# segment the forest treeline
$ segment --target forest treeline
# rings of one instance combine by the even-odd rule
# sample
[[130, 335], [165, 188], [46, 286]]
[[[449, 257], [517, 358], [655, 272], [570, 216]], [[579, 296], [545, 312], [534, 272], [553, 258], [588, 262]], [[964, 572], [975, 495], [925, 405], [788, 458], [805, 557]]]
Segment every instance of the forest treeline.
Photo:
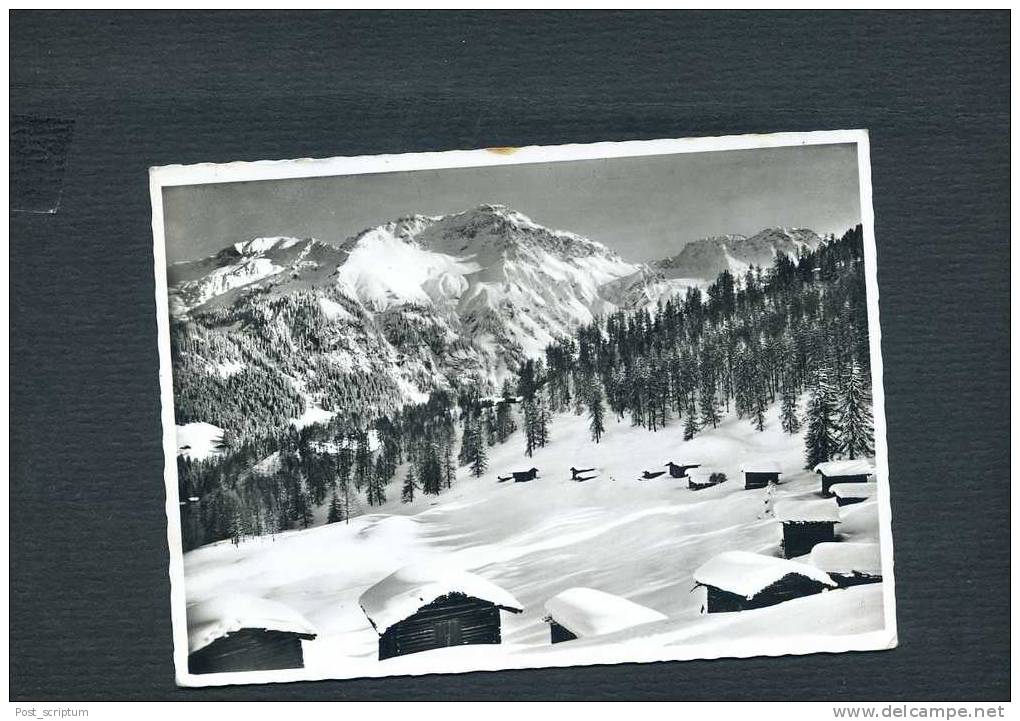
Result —
[[[345, 387], [343, 397], [325, 395], [338, 414], [329, 422], [300, 429], [274, 426], [272, 417], [259, 417], [259, 398], [270, 397], [294, 417], [295, 401], [286, 389], [245, 374], [238, 382], [260, 386], [254, 397], [237, 399], [238, 413], [249, 413], [266, 432], [233, 431], [224, 454], [204, 461], [178, 460], [181, 499], [198, 498], [181, 509], [186, 549], [220, 539], [239, 539], [310, 526], [318, 520], [338, 522], [385, 502], [400, 469], [400, 499], [410, 503], [418, 494], [437, 495], [453, 485], [458, 466], [477, 476], [487, 471], [489, 448], [512, 441], [528, 456], [555, 439], [555, 415], [570, 412], [587, 417], [592, 442], [599, 443], [608, 431], [608, 415], [653, 432], [678, 422], [686, 439], [717, 425], [730, 411], [763, 431], [767, 410], [777, 402], [783, 432], [804, 434], [804, 467], [835, 458], [853, 458], [873, 455], [870, 364], [861, 226], [793, 259], [780, 253], [769, 268], [752, 267], [742, 274], [721, 273], [705, 292], [693, 289], [659, 303], [652, 311], [617, 312], [597, 319], [547, 347], [543, 358], [527, 359], [497, 394], [482, 395], [473, 381], [454, 391], [434, 390], [425, 403], [399, 407], [376, 402], [375, 391]], [[260, 320], [283, 330], [287, 324], [267, 312]], [[199, 403], [200, 388], [188, 397]]]

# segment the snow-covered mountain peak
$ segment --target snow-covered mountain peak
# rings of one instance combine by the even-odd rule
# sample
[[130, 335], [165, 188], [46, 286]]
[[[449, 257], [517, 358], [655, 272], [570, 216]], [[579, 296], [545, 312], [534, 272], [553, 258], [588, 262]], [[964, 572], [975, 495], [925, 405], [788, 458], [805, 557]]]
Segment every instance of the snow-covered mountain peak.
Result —
[[274, 249], [284, 250], [292, 247], [300, 243], [311, 243], [316, 241], [309, 239], [302, 239], [283, 236], [277, 237], [257, 237], [245, 242], [234, 243], [233, 247], [238, 254], [243, 255], [262, 255]]
[[676, 255], [654, 262], [653, 267], [671, 278], [698, 278], [712, 281], [720, 272], [727, 270], [733, 273], [743, 273], [752, 265], [764, 267], [771, 265], [776, 254], [783, 253], [795, 258], [802, 250], [815, 250], [822, 239], [810, 229], [798, 228], [771, 227], [762, 230], [750, 237], [738, 234], [713, 236], [689, 242]]

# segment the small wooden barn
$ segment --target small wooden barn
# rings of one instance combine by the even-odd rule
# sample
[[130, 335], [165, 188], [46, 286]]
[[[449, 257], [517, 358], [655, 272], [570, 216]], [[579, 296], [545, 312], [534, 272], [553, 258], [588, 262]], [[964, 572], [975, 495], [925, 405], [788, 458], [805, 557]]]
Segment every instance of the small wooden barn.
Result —
[[688, 488], [695, 491], [705, 489], [719, 484], [726, 480], [725, 474], [715, 469], [699, 467], [687, 470]]
[[360, 605], [379, 637], [379, 660], [446, 647], [474, 644], [497, 644], [501, 642], [501, 610], [519, 614], [524, 608], [510, 593], [481, 577], [472, 573], [436, 564], [417, 564], [401, 568], [364, 592], [359, 600]]
[[666, 620], [666, 616], [654, 610], [633, 602], [625, 598], [594, 589], [582, 587], [575, 587], [566, 590], [549, 599], [544, 606], [548, 615], [544, 619], [550, 626], [550, 639], [553, 644], [580, 638], [603, 635], [649, 623]]
[[188, 664], [189, 672], [195, 674], [302, 668], [304, 664], [302, 642], [316, 638], [316, 631], [306, 619], [293, 609], [276, 601], [236, 594], [228, 594], [189, 606], [187, 612], [189, 651]]
[[841, 588], [870, 583], [882, 582], [882, 565], [879, 543], [844, 542], [818, 544], [812, 549], [809, 560], [811, 565], [827, 573]]
[[860, 503], [875, 497], [877, 490], [877, 483], [839, 483], [830, 486], [829, 491], [836, 499], [838, 506], [844, 506]]
[[836, 484], [855, 483], [865, 483], [869, 481], [869, 477], [875, 473], [874, 468], [870, 461], [859, 459], [855, 460], [841, 460], [824, 462], [815, 466], [814, 471], [821, 476], [821, 492], [823, 496], [831, 497], [831, 487]]
[[835, 541], [835, 524], [840, 521], [839, 508], [835, 500], [811, 498], [805, 500], [795, 499], [783, 500], [776, 503], [773, 514], [775, 519], [782, 524], [782, 546], [785, 558], [792, 558], [808, 554], [816, 544]]
[[670, 461], [665, 464], [669, 471], [671, 478], [686, 478], [689, 470], [699, 468], [701, 464], [677, 464], [671, 461]]
[[778, 484], [782, 473], [779, 463], [774, 461], [765, 460], [763, 461], [756, 461], [743, 464], [740, 469], [744, 476], [745, 484], [745, 489], [758, 489], [767, 487], [771, 483]]
[[712, 613], [743, 611], [770, 606], [792, 599], [815, 594], [836, 587], [836, 583], [825, 573], [810, 565], [773, 557], [742, 551], [729, 551], [715, 556], [697, 569], [694, 574], [695, 584], [706, 588], [706, 599], [705, 612]]

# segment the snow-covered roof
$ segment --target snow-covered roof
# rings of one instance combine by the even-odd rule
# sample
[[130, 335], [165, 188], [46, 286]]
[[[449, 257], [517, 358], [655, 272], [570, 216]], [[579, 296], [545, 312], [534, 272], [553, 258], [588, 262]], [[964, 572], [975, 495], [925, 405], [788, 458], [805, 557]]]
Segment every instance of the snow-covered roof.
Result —
[[742, 551], [730, 551], [719, 554], [694, 571], [694, 580], [699, 584], [713, 586], [751, 599], [763, 590], [791, 574], [803, 576], [828, 586], [836, 586], [835, 582], [824, 572], [812, 566], [794, 561]]
[[815, 466], [814, 471], [822, 474], [828, 477], [873, 474], [875, 470], [871, 462], [863, 459], [857, 459], [855, 460], [841, 460], [824, 462]]
[[768, 460], [759, 460], [742, 463], [740, 471], [744, 473], [783, 473], [779, 462]]
[[457, 593], [487, 601], [503, 609], [515, 612], [523, 612], [523, 606], [512, 594], [478, 575], [438, 563], [421, 563], [409, 565], [399, 569], [365, 591], [359, 599], [359, 604], [379, 634], [383, 633], [393, 625], [411, 616], [423, 607], [448, 594]]
[[830, 486], [830, 491], [838, 498], [866, 499], [872, 497], [877, 491], [877, 483], [838, 483]]
[[828, 573], [848, 573], [857, 572], [870, 575], [881, 575], [882, 570], [880, 548], [878, 543], [834, 542], [826, 542], [815, 545], [810, 554], [810, 563], [817, 568]]
[[774, 508], [774, 518], [780, 521], [799, 522], [827, 522], [832, 521], [836, 522], [840, 521], [839, 507], [835, 499], [792, 499], [777, 501]]
[[226, 594], [189, 606], [187, 610], [189, 653], [193, 653], [209, 645], [218, 639], [245, 628], [260, 629], [293, 633], [315, 637], [317, 632], [307, 619], [293, 609], [279, 602], [253, 596], [238, 594]]
[[621, 597], [594, 589], [583, 587], [575, 587], [566, 590], [549, 599], [545, 604], [545, 609], [552, 619], [578, 637], [594, 636], [613, 632], [656, 621], [661, 621], [667, 618], [664, 614]]

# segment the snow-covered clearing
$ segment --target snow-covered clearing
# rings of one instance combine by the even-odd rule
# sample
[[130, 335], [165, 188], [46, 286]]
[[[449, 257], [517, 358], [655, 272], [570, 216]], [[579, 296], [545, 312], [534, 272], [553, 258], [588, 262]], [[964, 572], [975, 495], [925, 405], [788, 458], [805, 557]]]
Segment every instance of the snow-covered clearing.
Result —
[[[882, 583], [831, 591], [759, 610], [703, 615], [704, 589], [695, 587], [692, 572], [721, 551], [740, 550], [779, 556], [780, 525], [766, 509], [767, 489], [744, 491], [740, 465], [763, 457], [780, 463], [784, 475], [774, 499], [818, 499], [818, 475], [802, 469], [802, 438], [783, 435], [773, 407], [764, 433], [729, 415], [720, 426], [684, 443], [680, 423], [655, 434], [610, 420], [600, 445], [590, 443], [586, 417], [555, 416], [549, 445], [525, 459], [519, 433], [490, 451], [488, 472], [476, 479], [460, 468], [454, 487], [437, 497], [417, 497], [412, 505], [399, 503], [400, 470], [388, 490], [389, 501], [373, 513], [339, 523], [240, 543], [220, 542], [185, 554], [186, 593], [189, 604], [227, 593], [240, 592], [289, 604], [317, 627], [318, 639], [305, 643], [305, 677], [344, 677], [761, 654], [890, 646], [890, 635], [884, 636]], [[472, 572], [508, 591], [525, 607], [522, 614], [502, 613], [502, 645], [444, 649], [377, 661], [378, 637], [357, 601], [363, 592], [405, 564], [440, 562]], [[665, 615], [667, 619], [551, 646], [544, 604], [554, 596], [577, 585], [620, 596]], [[687, 489], [687, 479], [637, 480], [642, 470], [663, 471], [665, 462], [707, 464], [728, 474], [727, 482], [698, 492]], [[877, 500], [840, 508], [839, 540], [878, 543]], [[533, 466], [540, 468], [539, 478], [527, 483], [497, 483], [496, 476]], [[598, 476], [585, 482], [570, 481], [569, 466], [598, 468]]]
[[224, 429], [209, 423], [201, 422], [194, 422], [183, 425], [176, 425], [176, 432], [178, 451], [178, 455], [195, 460], [203, 460], [210, 456], [221, 452], [220, 447], [223, 437]]

